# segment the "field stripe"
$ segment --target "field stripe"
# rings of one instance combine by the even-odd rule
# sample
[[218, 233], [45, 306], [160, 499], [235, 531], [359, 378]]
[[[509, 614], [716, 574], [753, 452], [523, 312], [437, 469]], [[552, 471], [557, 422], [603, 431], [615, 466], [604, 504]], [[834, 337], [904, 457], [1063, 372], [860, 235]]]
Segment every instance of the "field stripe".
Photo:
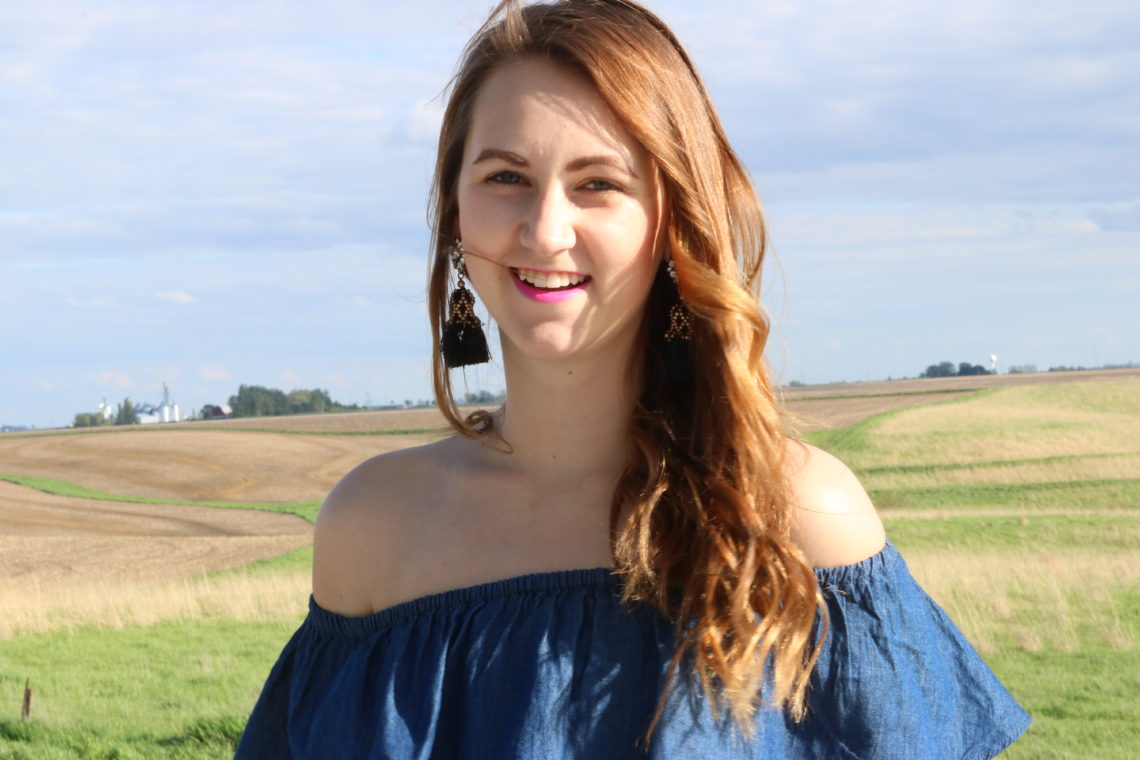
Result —
[[0, 473], [0, 480], [59, 496], [116, 502], [185, 506], [246, 509], [291, 514], [301, 517], [314, 523], [321, 502], [316, 500], [295, 502], [250, 502], [181, 500], [130, 496], [107, 493], [57, 479]]
[[1029, 458], [998, 460], [975, 462], [877, 466], [853, 468], [853, 471], [860, 475], [904, 474], [923, 473], [942, 471], [996, 469], [1024, 465], [1049, 464], [1083, 460], [1105, 459], [1119, 457], [1140, 456], [1140, 451], [1125, 452], [1063, 455]]
[[1028, 503], [1040, 506], [1057, 506], [1078, 509], [1094, 504], [1098, 508], [1140, 508], [1140, 478], [1005, 484], [940, 485], [933, 487], [874, 489], [867, 491], [873, 500], [880, 508], [917, 508], [971, 506], [1024, 506]]

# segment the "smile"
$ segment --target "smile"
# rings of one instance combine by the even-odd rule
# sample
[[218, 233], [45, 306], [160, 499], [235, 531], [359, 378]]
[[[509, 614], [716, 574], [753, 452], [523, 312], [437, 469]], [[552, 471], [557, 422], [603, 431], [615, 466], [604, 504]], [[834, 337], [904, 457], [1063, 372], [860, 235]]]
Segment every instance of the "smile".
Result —
[[534, 287], [547, 290], [556, 290], [579, 286], [591, 278], [587, 275], [568, 272], [550, 272], [539, 270], [517, 268], [511, 270], [517, 278]]
[[589, 275], [571, 272], [556, 272], [519, 268], [511, 268], [512, 278], [521, 294], [536, 301], [547, 303], [554, 303], [564, 301], [582, 292], [591, 279]]

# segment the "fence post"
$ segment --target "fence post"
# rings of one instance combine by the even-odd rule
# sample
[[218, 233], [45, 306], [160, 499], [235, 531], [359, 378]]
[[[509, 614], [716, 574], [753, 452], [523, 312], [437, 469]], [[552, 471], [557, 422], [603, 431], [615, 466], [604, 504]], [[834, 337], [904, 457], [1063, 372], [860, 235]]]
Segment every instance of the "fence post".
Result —
[[26, 681], [21, 714], [21, 718], [25, 719], [29, 718], [31, 710], [32, 691], [30, 687], [30, 677]]

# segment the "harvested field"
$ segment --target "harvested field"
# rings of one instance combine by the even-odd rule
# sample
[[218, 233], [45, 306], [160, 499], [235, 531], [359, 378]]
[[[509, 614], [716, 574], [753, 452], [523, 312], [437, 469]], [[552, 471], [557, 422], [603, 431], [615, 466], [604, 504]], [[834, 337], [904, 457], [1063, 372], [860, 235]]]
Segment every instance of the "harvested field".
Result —
[[239, 567], [260, 559], [277, 556], [312, 543], [312, 525], [299, 517], [263, 511], [185, 506], [118, 503], [56, 496], [0, 481], [0, 609], [5, 609], [6, 623], [0, 631], [0, 639], [14, 621], [32, 610], [61, 610], [77, 599], [98, 600], [115, 593], [127, 597], [140, 584], [163, 584], [216, 570]]
[[356, 464], [379, 453], [428, 442], [437, 435], [335, 436], [199, 429], [196, 425], [179, 429], [132, 428], [122, 432], [100, 432], [64, 436], [0, 437], [0, 473], [53, 478], [120, 495], [157, 499], [216, 500], [259, 502], [286, 502], [322, 499], [339, 479]]

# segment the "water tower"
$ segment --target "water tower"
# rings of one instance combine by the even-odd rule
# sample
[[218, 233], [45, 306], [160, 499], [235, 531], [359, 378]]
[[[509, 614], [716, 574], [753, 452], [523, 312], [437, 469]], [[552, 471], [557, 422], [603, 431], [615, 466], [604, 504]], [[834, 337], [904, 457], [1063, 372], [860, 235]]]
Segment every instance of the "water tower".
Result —
[[991, 362], [991, 374], [997, 374], [997, 360], [998, 358], [996, 354], [991, 354], [990, 358]]

